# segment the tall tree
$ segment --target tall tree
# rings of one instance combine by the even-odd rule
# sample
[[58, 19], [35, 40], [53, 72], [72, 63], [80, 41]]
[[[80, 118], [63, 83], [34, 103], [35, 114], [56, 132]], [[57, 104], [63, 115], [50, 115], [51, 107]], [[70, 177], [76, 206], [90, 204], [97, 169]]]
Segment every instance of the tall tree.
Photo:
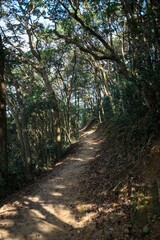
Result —
[[0, 34], [0, 175], [1, 175], [0, 177], [5, 176], [7, 176], [8, 170], [8, 163], [7, 144], [7, 126], [6, 109], [6, 104], [5, 91], [4, 72], [4, 67], [5, 59], [3, 47], [2, 38]]

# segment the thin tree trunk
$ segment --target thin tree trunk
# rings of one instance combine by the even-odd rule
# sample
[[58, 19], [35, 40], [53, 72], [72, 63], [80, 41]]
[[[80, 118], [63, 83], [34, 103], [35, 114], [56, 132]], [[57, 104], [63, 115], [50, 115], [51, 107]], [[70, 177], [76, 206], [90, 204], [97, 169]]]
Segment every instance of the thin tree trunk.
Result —
[[7, 101], [7, 103], [12, 114], [13, 118], [14, 119], [18, 134], [19, 142], [20, 142], [21, 150], [23, 160], [24, 164], [26, 162], [25, 155], [25, 150], [23, 141], [22, 130], [20, 125], [17, 111], [14, 109], [13, 104], [8, 100], [10, 99], [6, 99]]
[[1, 35], [0, 36], [0, 177], [5, 176], [7, 176], [8, 172], [8, 162], [7, 143], [7, 125], [6, 108], [5, 89], [4, 74], [4, 56], [3, 45]]
[[61, 123], [59, 111], [59, 108], [55, 93], [56, 92], [54, 92], [47, 75], [44, 68], [43, 70], [42, 68], [41, 74], [43, 78], [45, 84], [48, 91], [51, 95], [52, 97], [53, 109], [55, 118], [56, 130], [56, 140], [57, 148], [56, 157], [56, 161], [57, 163], [60, 159], [61, 153]]
[[22, 97], [20, 93], [20, 87], [17, 81], [15, 79], [14, 83], [15, 83], [17, 98], [20, 109], [21, 115], [21, 127], [24, 148], [25, 150], [25, 168], [27, 177], [29, 177], [30, 176], [29, 167], [31, 163], [31, 159], [32, 159], [30, 146], [28, 134], [27, 123], [27, 117], [25, 105], [24, 105]]
[[121, 109], [124, 116], [126, 115], [125, 110], [123, 96], [122, 87], [120, 82], [120, 78], [118, 73], [117, 64], [116, 65], [116, 76], [118, 84], [119, 96], [120, 97]]

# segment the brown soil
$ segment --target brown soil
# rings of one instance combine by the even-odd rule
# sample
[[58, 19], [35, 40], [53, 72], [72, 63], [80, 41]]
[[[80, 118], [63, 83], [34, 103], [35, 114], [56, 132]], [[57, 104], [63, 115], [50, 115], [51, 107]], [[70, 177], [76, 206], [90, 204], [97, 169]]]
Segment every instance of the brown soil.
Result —
[[[83, 178], [83, 174], [87, 166], [95, 157], [97, 153], [99, 145], [99, 140], [95, 132], [96, 128], [95, 126], [89, 131], [83, 132], [76, 151], [68, 156], [63, 162], [58, 164], [50, 175], [31, 187], [31, 189], [25, 193], [20, 192], [12, 202], [6, 204], [0, 208], [0, 240], [12, 240], [10, 239], [19, 240], [54, 240], [64, 240], [71, 239], [78, 240], [82, 230], [85, 226], [86, 222], [96, 213], [96, 206], [93, 204], [85, 204], [81, 202], [79, 190], [79, 179]], [[84, 212], [86, 208], [89, 209], [93, 209], [93, 211]]]

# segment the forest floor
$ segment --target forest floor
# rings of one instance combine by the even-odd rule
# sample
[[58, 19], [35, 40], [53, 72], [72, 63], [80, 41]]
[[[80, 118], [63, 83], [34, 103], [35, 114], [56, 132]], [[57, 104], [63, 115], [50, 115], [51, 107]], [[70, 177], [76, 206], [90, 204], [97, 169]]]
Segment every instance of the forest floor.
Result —
[[[105, 132], [105, 127], [103, 124], [99, 126], [93, 125], [90, 129], [82, 130], [80, 139], [72, 151], [62, 162], [58, 163], [52, 171], [42, 178], [38, 179], [35, 183], [30, 185], [22, 191], [19, 191], [0, 208], [0, 240], [103, 240], [160, 240], [160, 218], [157, 212], [159, 212], [159, 201], [155, 205], [155, 209], [153, 209], [152, 199], [156, 192], [152, 191], [154, 184], [150, 184], [152, 180], [145, 176], [149, 176], [147, 167], [140, 160], [140, 166], [130, 155], [127, 159], [123, 156], [113, 157], [112, 149], [108, 148]], [[158, 153], [156, 160], [156, 167], [154, 167], [160, 174], [160, 164], [157, 166]], [[160, 151], [160, 147], [154, 147], [156, 154]], [[155, 171], [152, 171], [152, 175], [156, 176]], [[149, 166], [149, 172], [151, 172], [151, 166]], [[132, 169], [132, 175], [129, 174]]]

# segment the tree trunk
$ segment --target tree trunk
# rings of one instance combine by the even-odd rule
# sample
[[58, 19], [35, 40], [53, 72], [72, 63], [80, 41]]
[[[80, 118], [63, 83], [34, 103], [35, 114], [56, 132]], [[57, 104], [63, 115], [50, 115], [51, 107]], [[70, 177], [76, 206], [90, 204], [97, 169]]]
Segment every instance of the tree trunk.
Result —
[[17, 81], [15, 79], [14, 83], [15, 83], [17, 99], [20, 108], [21, 118], [21, 130], [23, 141], [23, 143], [25, 151], [25, 164], [26, 176], [29, 177], [30, 177], [29, 167], [31, 163], [31, 159], [32, 159], [30, 146], [28, 134], [27, 123], [27, 117], [25, 105], [24, 105], [22, 97], [20, 92], [20, 87]]
[[60, 159], [61, 153], [61, 123], [59, 111], [59, 108], [55, 93], [51, 85], [47, 75], [45, 69], [42, 69], [40, 72], [44, 81], [45, 84], [48, 91], [51, 95], [52, 98], [53, 108], [55, 118], [56, 132], [56, 142], [57, 148], [56, 157], [56, 161], [57, 163]]
[[23, 140], [22, 131], [19, 120], [18, 116], [18, 112], [14, 109], [13, 104], [8, 100], [10, 99], [6, 99], [8, 106], [12, 114], [13, 118], [14, 119], [18, 134], [18, 138], [20, 143], [21, 149], [21, 150], [22, 157], [24, 164], [26, 160], [25, 157], [25, 150]]
[[3, 45], [1, 35], [0, 36], [0, 177], [5, 176], [7, 176], [8, 170], [8, 163], [7, 144], [7, 125], [6, 108], [5, 89], [4, 74], [4, 60], [5, 62], [4, 56]]

